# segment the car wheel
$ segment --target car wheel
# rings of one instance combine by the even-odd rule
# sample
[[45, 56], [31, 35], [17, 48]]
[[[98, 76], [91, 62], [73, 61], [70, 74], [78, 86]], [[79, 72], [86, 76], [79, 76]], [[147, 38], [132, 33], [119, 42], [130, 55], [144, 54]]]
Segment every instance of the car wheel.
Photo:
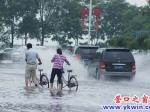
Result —
[[133, 80], [135, 77], [135, 75], [133, 75], [129, 77], [129, 80]]
[[96, 67], [95, 72], [97, 81], [98, 80], [100, 80], [100, 76], [101, 76], [99, 72], [98, 67]]

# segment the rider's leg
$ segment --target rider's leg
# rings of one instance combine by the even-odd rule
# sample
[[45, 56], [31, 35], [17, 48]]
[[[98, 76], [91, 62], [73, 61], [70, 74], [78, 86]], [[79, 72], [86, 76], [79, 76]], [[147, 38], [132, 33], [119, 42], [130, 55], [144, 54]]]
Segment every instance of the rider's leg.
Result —
[[61, 91], [62, 89], [62, 75], [61, 70], [58, 70], [57, 76], [58, 78], [58, 91]]
[[56, 72], [56, 70], [54, 69], [52, 69], [50, 81], [50, 90], [53, 89], [53, 85]]
[[53, 83], [50, 83], [50, 89], [53, 89]]
[[38, 81], [36, 75], [36, 70], [33, 70], [32, 73], [32, 79], [36, 87], [37, 85], [38, 87]]
[[31, 85], [32, 80], [33, 82], [31, 75], [30, 76], [28, 80], [30, 87]]
[[[63, 77], [61, 77], [61, 91], [63, 87]], [[59, 89], [58, 85], [59, 83], [58, 79], [57, 81], [57, 89]]]
[[35, 84], [37, 85], [38, 84], [36, 78], [36, 71], [37, 65], [31, 65], [27, 64], [26, 66], [25, 75], [25, 84], [27, 88], [28, 86], [28, 84], [32, 82], [28, 82], [32, 80], [34, 83]]
[[28, 79], [25, 78], [25, 86], [28, 87]]
[[28, 87], [28, 83], [30, 75], [30, 72], [29, 67], [30, 66], [26, 65], [25, 72], [25, 86]]

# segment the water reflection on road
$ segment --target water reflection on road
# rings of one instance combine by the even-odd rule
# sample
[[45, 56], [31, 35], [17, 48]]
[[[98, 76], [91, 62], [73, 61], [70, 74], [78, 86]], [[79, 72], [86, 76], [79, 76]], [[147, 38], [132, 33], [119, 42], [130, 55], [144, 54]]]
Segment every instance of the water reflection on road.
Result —
[[[137, 66], [137, 73], [135, 79], [131, 81], [126, 79], [120, 78], [108, 78], [107, 80], [103, 79], [97, 80], [93, 77], [89, 77], [87, 71], [86, 67], [83, 66], [82, 63], [75, 59], [72, 55], [67, 52], [65, 53], [71, 62], [72, 66], [71, 67], [73, 70], [79, 81], [79, 89], [77, 92], [73, 91], [69, 91], [69, 89], [65, 88], [62, 96], [51, 96], [48, 89], [42, 88], [34, 88], [24, 89], [24, 69], [25, 65], [24, 61], [19, 62], [15, 62], [10, 60], [1, 60], [0, 63], [0, 112], [100, 112], [100, 105], [105, 105], [114, 104], [113, 100], [115, 95], [119, 93], [122, 95], [127, 95], [131, 96], [135, 95], [142, 96], [144, 93], [150, 96], [150, 80], [149, 82], [150, 76], [149, 74], [150, 70], [149, 68], [150, 64], [150, 55], [148, 54], [135, 55], [136, 62]], [[39, 53], [43, 61], [43, 65], [44, 71], [50, 75], [52, 65], [50, 61], [52, 57], [55, 53], [55, 48], [40, 47], [35, 48]], [[69, 66], [65, 65], [65, 69]], [[147, 112], [146, 110], [142, 112]]]

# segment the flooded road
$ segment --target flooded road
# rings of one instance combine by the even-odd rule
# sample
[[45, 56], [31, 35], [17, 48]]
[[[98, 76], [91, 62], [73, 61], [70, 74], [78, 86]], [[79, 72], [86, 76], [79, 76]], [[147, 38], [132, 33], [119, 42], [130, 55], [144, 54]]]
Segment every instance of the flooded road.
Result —
[[[135, 78], [132, 80], [121, 78], [114, 78], [102, 79], [98, 80], [88, 75], [87, 69], [83, 66], [81, 62], [77, 61], [72, 55], [65, 51], [65, 53], [71, 63], [71, 67], [69, 67], [73, 69], [73, 74], [77, 75], [77, 78], [79, 82], [79, 89], [77, 92], [71, 91], [66, 87], [63, 92], [63, 96], [51, 96], [48, 89], [44, 88], [34, 88], [24, 89], [24, 72], [25, 64], [22, 57], [22, 62], [17, 62], [9, 60], [1, 60], [0, 63], [0, 112], [106, 112], [111, 112], [111, 110], [102, 110], [100, 106], [107, 105], [115, 105], [114, 101], [113, 101], [116, 94], [120, 94], [123, 96], [127, 95], [132, 96], [136, 95], [140, 97], [144, 94], [150, 96], [150, 74], [149, 76], [150, 70], [149, 68], [150, 64], [150, 54], [136, 54], [135, 57], [137, 68], [137, 72]], [[34, 48], [39, 52], [40, 57], [42, 58], [43, 62], [42, 68], [44, 68], [44, 72], [48, 73], [48, 77], [50, 77], [50, 73], [51, 71], [52, 65], [50, 61], [52, 57], [55, 53], [55, 48], [39, 47]], [[149, 112], [148, 110], [141, 110], [140, 112]], [[64, 68], [69, 68], [66, 64]], [[140, 110], [134, 110], [134, 112], [138, 112]], [[113, 112], [122, 112], [120, 110]], [[125, 112], [130, 112], [129, 110]]]

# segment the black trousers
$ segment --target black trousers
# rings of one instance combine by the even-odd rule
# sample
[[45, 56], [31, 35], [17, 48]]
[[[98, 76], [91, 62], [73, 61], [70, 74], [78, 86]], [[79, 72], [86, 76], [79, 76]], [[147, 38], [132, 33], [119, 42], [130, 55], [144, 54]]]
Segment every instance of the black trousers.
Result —
[[53, 68], [51, 74], [50, 83], [54, 83], [54, 80], [56, 73], [58, 78], [58, 83], [61, 84], [62, 72], [62, 70], [60, 69]]

